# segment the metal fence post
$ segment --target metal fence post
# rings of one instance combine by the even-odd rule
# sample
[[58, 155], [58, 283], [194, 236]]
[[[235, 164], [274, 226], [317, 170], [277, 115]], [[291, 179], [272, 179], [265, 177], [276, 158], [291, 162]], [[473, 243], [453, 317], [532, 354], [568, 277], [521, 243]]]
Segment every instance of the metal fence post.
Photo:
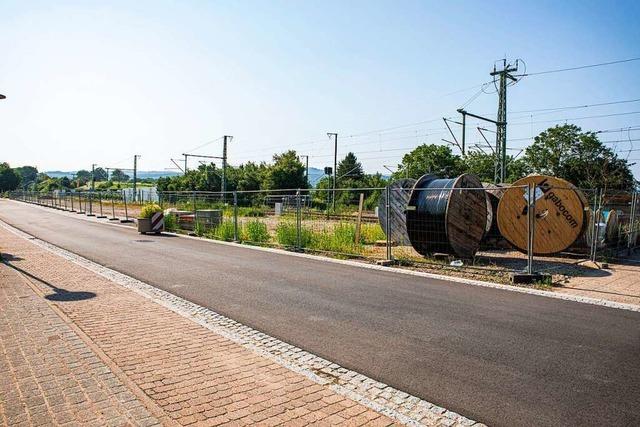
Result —
[[75, 212], [74, 205], [74, 201], [73, 194], [70, 194], [71, 210], [69, 211], [74, 212]]
[[133, 222], [129, 219], [128, 214], [127, 203], [126, 198], [126, 194], [123, 188], [122, 193], [122, 197], [124, 204], [125, 215], [125, 219], [123, 220], [120, 221], [122, 222]]
[[93, 195], [93, 191], [90, 191], [89, 194], [89, 214], [88, 212], [87, 216], [94, 216], [92, 209]]
[[115, 215], [115, 198], [113, 193], [110, 194], [110, 195], [112, 207], [112, 217], [108, 219], [111, 221], [118, 220], [117, 216], [116, 218]]
[[528, 189], [528, 208], [527, 212], [528, 226], [527, 265], [527, 274], [533, 274], [533, 260], [535, 228], [535, 184], [530, 182]]
[[390, 193], [392, 187], [388, 186], [385, 192], [385, 213], [386, 231], [387, 229], [386, 238], [386, 258], [389, 262], [393, 260], [392, 256], [390, 234], [391, 236], [390, 227]]
[[238, 204], [237, 191], [233, 191], [233, 213], [234, 235], [234, 242], [238, 242], [239, 241], [238, 230]]
[[637, 193], [633, 192], [632, 194], [631, 201], [630, 215], [629, 228], [627, 242], [627, 255], [631, 255], [632, 246], [636, 243], [631, 241], [635, 236], [635, 221], [636, 211]]
[[301, 213], [300, 192], [299, 188], [296, 192], [296, 231], [297, 229], [296, 238], [296, 249], [301, 251], [302, 247], [301, 224]]
[[596, 189], [595, 191], [593, 208], [592, 212], [593, 220], [593, 227], [591, 231], [592, 235], [591, 243], [590, 254], [591, 261], [595, 263], [596, 259], [597, 249], [597, 241], [599, 233], [599, 229], [600, 223], [599, 218], [600, 190]]
[[98, 193], [99, 203], [99, 216], [96, 218], [107, 218], [106, 215], [103, 214], [103, 207], [102, 196], [102, 192]]

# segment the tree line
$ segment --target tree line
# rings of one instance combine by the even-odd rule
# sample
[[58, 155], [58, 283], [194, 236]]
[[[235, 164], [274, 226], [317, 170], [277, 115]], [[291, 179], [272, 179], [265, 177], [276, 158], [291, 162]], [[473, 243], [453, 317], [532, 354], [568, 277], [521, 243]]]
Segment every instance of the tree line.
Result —
[[[638, 189], [638, 183], [634, 178], [627, 160], [618, 156], [613, 149], [601, 141], [595, 132], [583, 131], [575, 125], [563, 125], [550, 128], [540, 133], [518, 158], [507, 156], [506, 181], [512, 182], [531, 173], [547, 174], [563, 178], [581, 188], [597, 188], [630, 191]], [[449, 146], [430, 144], [422, 144], [403, 157], [391, 179], [408, 178], [416, 179], [426, 173], [452, 178], [463, 173], [477, 174], [482, 181], [493, 182], [495, 171], [495, 155], [474, 150], [463, 156], [454, 154]], [[287, 190], [306, 189], [311, 186], [305, 175], [305, 168], [294, 149], [273, 156], [272, 162], [249, 162], [236, 166], [228, 166], [226, 172], [226, 191]], [[77, 172], [74, 179], [49, 177], [31, 166], [12, 168], [5, 162], [0, 167], [0, 191], [10, 191], [18, 188], [39, 191], [49, 191], [57, 189], [73, 189], [87, 184], [91, 179], [91, 171], [82, 170]], [[349, 153], [338, 163], [336, 202], [342, 204], [351, 204], [359, 192], [341, 191], [339, 189], [363, 189], [367, 199], [367, 206], [372, 207], [379, 194], [375, 189], [387, 185], [387, 179], [379, 173], [366, 175], [355, 153]], [[159, 191], [220, 191], [223, 171], [213, 163], [201, 165], [180, 176], [158, 178], [156, 184]], [[314, 197], [321, 201], [327, 201], [333, 185], [332, 176], [324, 176], [315, 185]], [[113, 181], [127, 182], [130, 178], [120, 170], [114, 170], [109, 178]], [[101, 168], [96, 168], [94, 175], [95, 181], [106, 181], [108, 172]]]
[[[56, 190], [71, 190], [86, 186], [92, 181], [92, 172], [87, 170], [78, 170], [72, 178], [66, 176], [62, 177], [51, 177], [45, 173], [39, 172], [37, 168], [33, 166], [24, 166], [12, 168], [6, 163], [0, 163], [0, 192], [11, 191], [18, 189], [29, 191], [49, 192]], [[129, 176], [119, 169], [114, 169], [109, 177], [105, 169], [99, 167], [94, 170], [93, 177], [94, 181], [102, 188], [110, 188], [118, 183], [125, 183], [131, 180]]]
[[[631, 191], [638, 189], [638, 181], [635, 180], [628, 161], [618, 156], [613, 149], [601, 141], [595, 132], [584, 132], [577, 126], [567, 124], [550, 128], [540, 133], [518, 158], [511, 155], [507, 156], [506, 177], [505, 181], [510, 183], [531, 173], [549, 175], [565, 179], [580, 188]], [[493, 182], [495, 171], [495, 155], [479, 151], [471, 151], [465, 156], [455, 155], [448, 146], [426, 144], [416, 148], [410, 153], [404, 156], [398, 170], [393, 174], [393, 178], [408, 177], [416, 179], [425, 173], [433, 173], [442, 177], [454, 177], [464, 173], [474, 173], [484, 182]]]

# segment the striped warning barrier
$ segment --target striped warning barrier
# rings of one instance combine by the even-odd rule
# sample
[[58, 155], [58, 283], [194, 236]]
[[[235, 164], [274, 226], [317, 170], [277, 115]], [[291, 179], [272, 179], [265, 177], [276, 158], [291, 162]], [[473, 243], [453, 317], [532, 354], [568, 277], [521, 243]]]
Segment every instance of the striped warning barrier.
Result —
[[164, 230], [164, 217], [163, 212], [157, 212], [151, 216], [151, 228], [152, 232], [160, 232]]

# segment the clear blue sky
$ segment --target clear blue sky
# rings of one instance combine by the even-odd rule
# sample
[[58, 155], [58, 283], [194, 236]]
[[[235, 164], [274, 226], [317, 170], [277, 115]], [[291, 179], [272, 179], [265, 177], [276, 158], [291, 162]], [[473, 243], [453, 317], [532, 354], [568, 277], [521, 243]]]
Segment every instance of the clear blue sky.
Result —
[[[325, 132], [339, 132], [340, 156], [351, 150], [359, 155], [367, 171], [384, 171], [383, 165], [396, 165], [405, 151], [422, 142], [439, 143], [445, 136], [442, 120], [381, 132], [371, 131], [451, 116], [479, 89], [474, 87], [488, 80], [494, 60], [523, 58], [529, 73], [640, 56], [639, 2], [569, 1], [558, 2], [322, 1], [66, 2], [4, 1], [0, 7], [0, 92], [8, 97], [0, 103], [0, 159], [13, 165], [34, 164], [41, 170], [66, 170], [88, 168], [92, 165], [131, 167], [133, 153], [142, 154], [141, 168], [160, 170], [171, 166], [169, 158], [226, 134], [235, 136], [229, 151], [230, 163], [269, 159], [274, 152], [292, 148], [311, 157], [311, 166], [322, 167], [332, 163], [332, 146]], [[508, 107], [515, 111], [640, 99], [640, 61], [585, 70], [528, 77], [509, 89]], [[561, 119], [640, 111], [640, 101], [623, 104], [556, 112], [510, 114], [509, 134], [512, 148], [526, 146], [526, 139]], [[640, 125], [640, 113], [576, 120], [584, 129], [597, 130]], [[492, 93], [482, 94], [466, 108], [470, 111], [495, 116], [497, 97]], [[640, 131], [602, 134], [603, 141], [640, 139]], [[196, 151], [202, 154], [221, 154], [220, 141]], [[621, 152], [640, 141], [612, 143]], [[481, 140], [471, 121], [469, 135], [474, 142]], [[629, 159], [640, 159], [639, 151], [630, 153]]]

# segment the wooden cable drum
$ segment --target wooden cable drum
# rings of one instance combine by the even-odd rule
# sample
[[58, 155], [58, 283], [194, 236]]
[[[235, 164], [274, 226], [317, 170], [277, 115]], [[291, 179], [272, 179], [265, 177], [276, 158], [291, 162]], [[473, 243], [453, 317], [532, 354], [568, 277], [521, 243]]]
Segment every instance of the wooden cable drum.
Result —
[[604, 213], [605, 221], [605, 242], [608, 244], [616, 244], [619, 239], [619, 220], [618, 213], [616, 210], [612, 209]]
[[585, 209], [585, 226], [581, 234], [571, 247], [571, 250], [575, 250], [579, 252], [584, 252], [590, 249], [592, 244], [594, 233], [596, 233], [596, 240], [598, 247], [602, 247], [604, 244], [605, 234], [605, 226], [604, 219], [601, 212], [600, 214], [599, 210], [596, 216], [591, 209]]
[[[403, 246], [410, 245], [410, 240], [407, 232], [406, 219], [406, 211], [412, 189], [417, 180], [408, 178], [395, 181], [385, 188], [380, 197], [378, 207], [378, 216], [381, 227], [391, 241]], [[390, 230], [387, 230], [386, 199], [387, 192], [389, 192], [389, 226]]]
[[432, 175], [424, 175], [416, 182], [411, 193], [407, 209], [406, 218], [407, 231], [413, 248], [419, 253], [424, 256], [436, 253], [451, 253], [463, 258], [472, 258], [477, 251], [485, 231], [487, 219], [487, 204], [485, 192], [479, 179], [474, 175], [465, 174], [453, 179], [439, 179]]
[[499, 202], [507, 188], [501, 184], [483, 183], [486, 193], [488, 199], [490, 204], [491, 212], [490, 216], [491, 222], [490, 226], [484, 238], [490, 239], [494, 239], [502, 237], [497, 223], [497, 214]]
[[506, 189], [498, 205], [498, 215], [497, 219], [500, 232], [513, 246], [522, 251], [527, 251], [528, 235], [528, 202], [527, 198], [529, 185], [534, 184], [535, 215], [534, 226], [533, 253], [537, 255], [551, 254], [563, 251], [573, 244], [583, 232], [586, 224], [585, 207], [586, 198], [577, 188], [570, 183], [562, 179], [554, 177], [541, 175], [531, 175], [514, 182], [512, 186]]

